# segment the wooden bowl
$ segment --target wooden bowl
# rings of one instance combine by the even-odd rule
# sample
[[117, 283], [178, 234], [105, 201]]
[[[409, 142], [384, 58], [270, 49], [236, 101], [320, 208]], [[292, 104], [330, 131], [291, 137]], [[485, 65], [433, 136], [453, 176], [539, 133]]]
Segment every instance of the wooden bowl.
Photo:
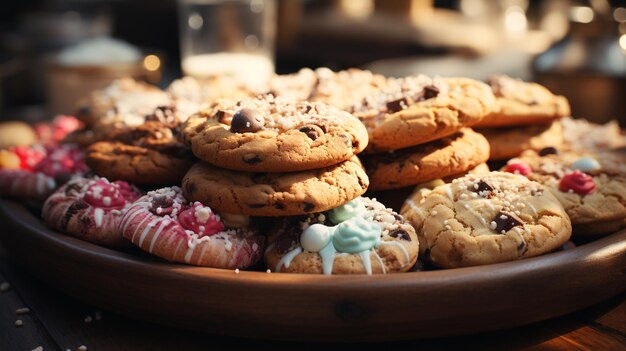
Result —
[[565, 314], [591, 305], [626, 290], [626, 230], [572, 249], [514, 262], [467, 268], [375, 276], [326, 276], [221, 270], [166, 263], [155, 259], [114, 251], [50, 231], [38, 218], [18, 203], [0, 200], [0, 222], [5, 228], [0, 233], [0, 241], [16, 260], [35, 275], [61, 291], [100, 307], [137, 318], [189, 329], [254, 338], [307, 341], [361, 341], [413, 339], [474, 333], [518, 326]]

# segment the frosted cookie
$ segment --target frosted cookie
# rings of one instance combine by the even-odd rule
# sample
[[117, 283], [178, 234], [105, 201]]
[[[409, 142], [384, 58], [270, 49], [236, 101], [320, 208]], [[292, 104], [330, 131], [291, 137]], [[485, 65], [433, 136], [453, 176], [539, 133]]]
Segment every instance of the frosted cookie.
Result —
[[346, 110], [366, 97], [379, 91], [387, 84], [387, 80], [384, 76], [365, 70], [353, 68], [336, 72], [323, 67], [314, 70], [304, 68], [294, 74], [274, 76], [270, 82], [270, 91], [273, 95], [295, 101], [301, 101], [322, 102]]
[[543, 86], [536, 83], [528, 82], [502, 75], [491, 77], [489, 83], [496, 97], [496, 103], [493, 111], [477, 124], [477, 126], [484, 127], [496, 127], [522, 125], [541, 123], [545, 124], [557, 119], [570, 115], [570, 107], [566, 98], [559, 95], [555, 95]]
[[153, 190], [133, 203], [124, 216], [121, 227], [124, 237], [143, 250], [167, 260], [201, 266], [232, 269], [250, 267], [260, 260], [264, 249], [265, 237], [248, 227], [248, 216], [227, 215], [221, 217], [210, 208], [199, 202], [190, 202], [185, 200], [179, 187], [172, 187]]
[[246, 171], [261, 172], [282, 172], [299, 171], [327, 167], [347, 160], [364, 149], [368, 142], [366, 130], [359, 121], [348, 113], [333, 107], [319, 103], [299, 102], [292, 102], [268, 95], [235, 103], [226, 101], [215, 104], [212, 109], [206, 110], [191, 116], [182, 129], [182, 135], [198, 158], [223, 168]]
[[562, 126], [558, 120], [549, 124], [540, 124], [525, 126], [520, 126], [505, 128], [483, 128], [475, 130], [484, 135], [490, 143], [490, 160], [505, 160], [519, 155], [526, 150], [533, 150], [538, 151], [548, 147], [552, 147], [561, 148], [563, 144], [563, 137]]
[[434, 266], [446, 268], [480, 265], [515, 260], [551, 252], [568, 241], [571, 235], [571, 223], [563, 207], [551, 192], [541, 184], [531, 181], [520, 175], [500, 172], [493, 172], [484, 176], [469, 175], [433, 189], [420, 189], [408, 198], [402, 208], [401, 213], [414, 227], [420, 241], [420, 248]]
[[368, 131], [371, 151], [392, 150], [425, 143], [455, 133], [464, 127], [474, 125], [490, 112], [494, 102], [494, 97], [489, 86], [481, 82], [465, 78], [432, 78], [422, 75], [399, 78], [390, 78], [384, 88], [354, 105], [348, 110], [362, 121]]
[[408, 271], [416, 262], [419, 249], [419, 245], [414, 229], [399, 215], [375, 200], [360, 197], [327, 212], [310, 214], [306, 216], [284, 218], [270, 234], [268, 247], [265, 254], [265, 261], [271, 270], [277, 272], [323, 274], [382, 274]]
[[120, 225], [123, 215], [130, 205], [142, 195], [138, 189], [124, 182], [110, 182], [105, 178], [89, 178], [75, 177], [51, 195], [44, 204], [42, 215], [47, 225], [61, 232], [90, 242], [109, 247], [119, 247], [128, 246], [128, 241], [122, 237]]
[[615, 149], [626, 146], [626, 135], [621, 129], [618, 122], [614, 120], [604, 124], [596, 124], [583, 119], [574, 119], [570, 117], [562, 118], [564, 146], [568, 149], [586, 152], [609, 150]]
[[56, 188], [66, 182], [73, 175], [83, 175], [89, 171], [85, 164], [83, 151], [72, 145], [48, 146], [35, 145], [28, 147], [15, 147], [0, 154], [0, 195], [36, 200], [42, 200], [49, 196]]
[[579, 236], [593, 236], [615, 232], [626, 225], [626, 154], [612, 153], [585, 153], [573, 151], [566, 151], [550, 148], [539, 152], [529, 151], [523, 153], [520, 157], [510, 160], [503, 170], [509, 172], [521, 174], [548, 187], [561, 203], [570, 217], [574, 228], [574, 235]]
[[468, 128], [465, 128], [454, 134], [435, 141], [405, 149], [375, 154], [367, 154], [362, 157], [370, 182], [370, 190], [378, 190], [395, 189], [417, 184], [435, 179], [451, 176], [467, 171], [487, 161], [489, 157], [489, 145], [486, 139], [481, 135]]
[[102, 141], [91, 145], [87, 152], [87, 162], [96, 174], [112, 180], [121, 180], [137, 184], [179, 184], [186, 171], [191, 167], [195, 160], [191, 152], [175, 137], [176, 129], [171, 128], [159, 121], [149, 121], [140, 126], [119, 130], [109, 135], [109, 141]]
[[199, 162], [191, 168], [182, 181], [185, 197], [192, 201], [199, 201], [218, 211], [259, 216], [289, 216], [326, 211], [364, 194], [370, 182], [357, 157], [349, 160], [326, 168], [298, 172], [280, 173], [255, 173], [232, 171], [216, 167], [204, 162]]

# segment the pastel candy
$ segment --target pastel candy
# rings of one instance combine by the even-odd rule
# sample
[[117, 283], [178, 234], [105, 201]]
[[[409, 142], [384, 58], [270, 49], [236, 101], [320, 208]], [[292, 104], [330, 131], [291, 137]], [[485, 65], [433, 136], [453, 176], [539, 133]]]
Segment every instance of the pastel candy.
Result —
[[306, 229], [301, 235], [300, 242], [304, 250], [311, 252], [318, 252], [328, 245], [331, 240], [331, 231], [335, 228], [330, 228], [322, 224], [313, 224]]
[[333, 243], [337, 251], [347, 253], [359, 253], [370, 249], [374, 247], [378, 241], [381, 235], [381, 229], [379, 225], [358, 217], [354, 217], [349, 220], [345, 221], [338, 225], [333, 236]]
[[329, 218], [334, 224], [338, 224], [353, 217], [363, 214], [366, 210], [365, 206], [362, 201], [358, 198], [357, 198], [329, 211]]
[[572, 164], [571, 168], [575, 170], [579, 170], [583, 172], [595, 171], [601, 168], [601, 166], [598, 161], [590, 157], [581, 157]]

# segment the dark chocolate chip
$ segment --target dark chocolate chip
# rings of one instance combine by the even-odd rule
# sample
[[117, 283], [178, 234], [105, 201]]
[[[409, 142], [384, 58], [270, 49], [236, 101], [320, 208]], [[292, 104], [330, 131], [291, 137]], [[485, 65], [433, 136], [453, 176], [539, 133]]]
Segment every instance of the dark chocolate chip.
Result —
[[317, 126], [313, 125], [308, 125], [300, 128], [299, 131], [305, 134], [312, 140], [316, 140], [319, 136], [323, 134], [323, 132], [321, 128]]
[[265, 204], [249, 204], [248, 206], [251, 208], [262, 208], [268, 206]]
[[77, 112], [78, 115], [81, 116], [86, 116], [90, 114], [91, 112], [91, 108], [88, 106], [81, 106]]
[[439, 88], [433, 85], [429, 85], [423, 88], [423, 97], [425, 100], [437, 97], [440, 92]]
[[359, 177], [358, 178], [357, 176], [359, 185], [362, 189], [366, 189], [368, 186], [368, 184], [363, 180]]
[[216, 120], [220, 123], [225, 123], [225, 119], [224, 119], [226, 115], [225, 111], [221, 110], [218, 110], [215, 114], [214, 116]]
[[276, 240], [274, 244], [274, 245], [276, 249], [279, 253], [284, 253], [288, 251], [291, 247], [294, 242], [292, 235], [291, 235], [287, 233], [282, 233], [284, 234], [279, 235]]
[[408, 107], [408, 100], [405, 98], [401, 98], [399, 99], [387, 102], [386, 106], [389, 113], [394, 113], [402, 110]]
[[502, 211], [497, 214], [493, 220], [496, 224], [495, 231], [500, 234], [506, 233], [514, 227], [519, 226], [523, 226], [523, 220], [513, 213], [507, 212], [502, 212]]
[[236, 133], [252, 132], [256, 132], [260, 130], [264, 127], [264, 119], [262, 115], [257, 111], [253, 109], [244, 108], [236, 112], [233, 116], [231, 123], [230, 131]]
[[409, 235], [405, 230], [401, 229], [397, 229], [389, 233], [390, 236], [395, 238], [399, 238], [403, 240], [410, 241], [411, 241], [411, 239]]
[[281, 210], [285, 209], [285, 205], [284, 204], [279, 202], [280, 203], [276, 203], [274, 206], [276, 209]]
[[484, 197], [488, 197], [492, 195], [493, 189], [490, 185], [485, 182], [486, 181], [481, 180], [475, 185], [473, 190], [481, 196]]
[[247, 154], [242, 157], [243, 162], [244, 162], [248, 164], [254, 164], [259, 163], [262, 161], [261, 158], [257, 155], [251, 154]]
[[[171, 213], [171, 208], [174, 202], [173, 199], [168, 197], [164, 195], [157, 195], [153, 197], [151, 202], [151, 206], [150, 210], [152, 213], [162, 215]], [[156, 210], [160, 208], [161, 209], [158, 213]]]
[[552, 154], [558, 154], [558, 150], [554, 147], [546, 147], [542, 149], [537, 153], [541, 156], [544, 156]]
[[72, 192], [79, 192], [82, 187], [80, 184], [76, 183], [70, 183], [72, 184], [68, 184], [65, 189], [65, 195], [69, 195]]
[[315, 205], [311, 203], [305, 202], [303, 204], [303, 208], [305, 212], [312, 212], [315, 207]]

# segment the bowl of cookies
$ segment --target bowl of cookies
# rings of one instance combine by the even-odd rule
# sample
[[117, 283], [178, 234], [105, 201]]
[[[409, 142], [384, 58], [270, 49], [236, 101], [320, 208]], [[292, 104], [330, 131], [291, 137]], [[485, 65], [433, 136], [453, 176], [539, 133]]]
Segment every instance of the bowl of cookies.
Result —
[[500, 75], [486, 82], [460, 77], [445, 78], [420, 75], [392, 78], [357, 68], [337, 72], [319, 67], [273, 77], [266, 87], [251, 88], [229, 77], [180, 78], [164, 90], [129, 78], [121, 79], [79, 101], [74, 112], [34, 127], [32, 140], [26, 145], [7, 145], [0, 153], [0, 219], [8, 229], [0, 233], [0, 242], [14, 258], [36, 276], [66, 293], [106, 309], [173, 326], [237, 336], [282, 340], [335, 341], [400, 340], [474, 333], [524, 325], [581, 309], [626, 290], [626, 167], [626, 138], [617, 123], [599, 125], [571, 117], [568, 101], [538, 84]]

